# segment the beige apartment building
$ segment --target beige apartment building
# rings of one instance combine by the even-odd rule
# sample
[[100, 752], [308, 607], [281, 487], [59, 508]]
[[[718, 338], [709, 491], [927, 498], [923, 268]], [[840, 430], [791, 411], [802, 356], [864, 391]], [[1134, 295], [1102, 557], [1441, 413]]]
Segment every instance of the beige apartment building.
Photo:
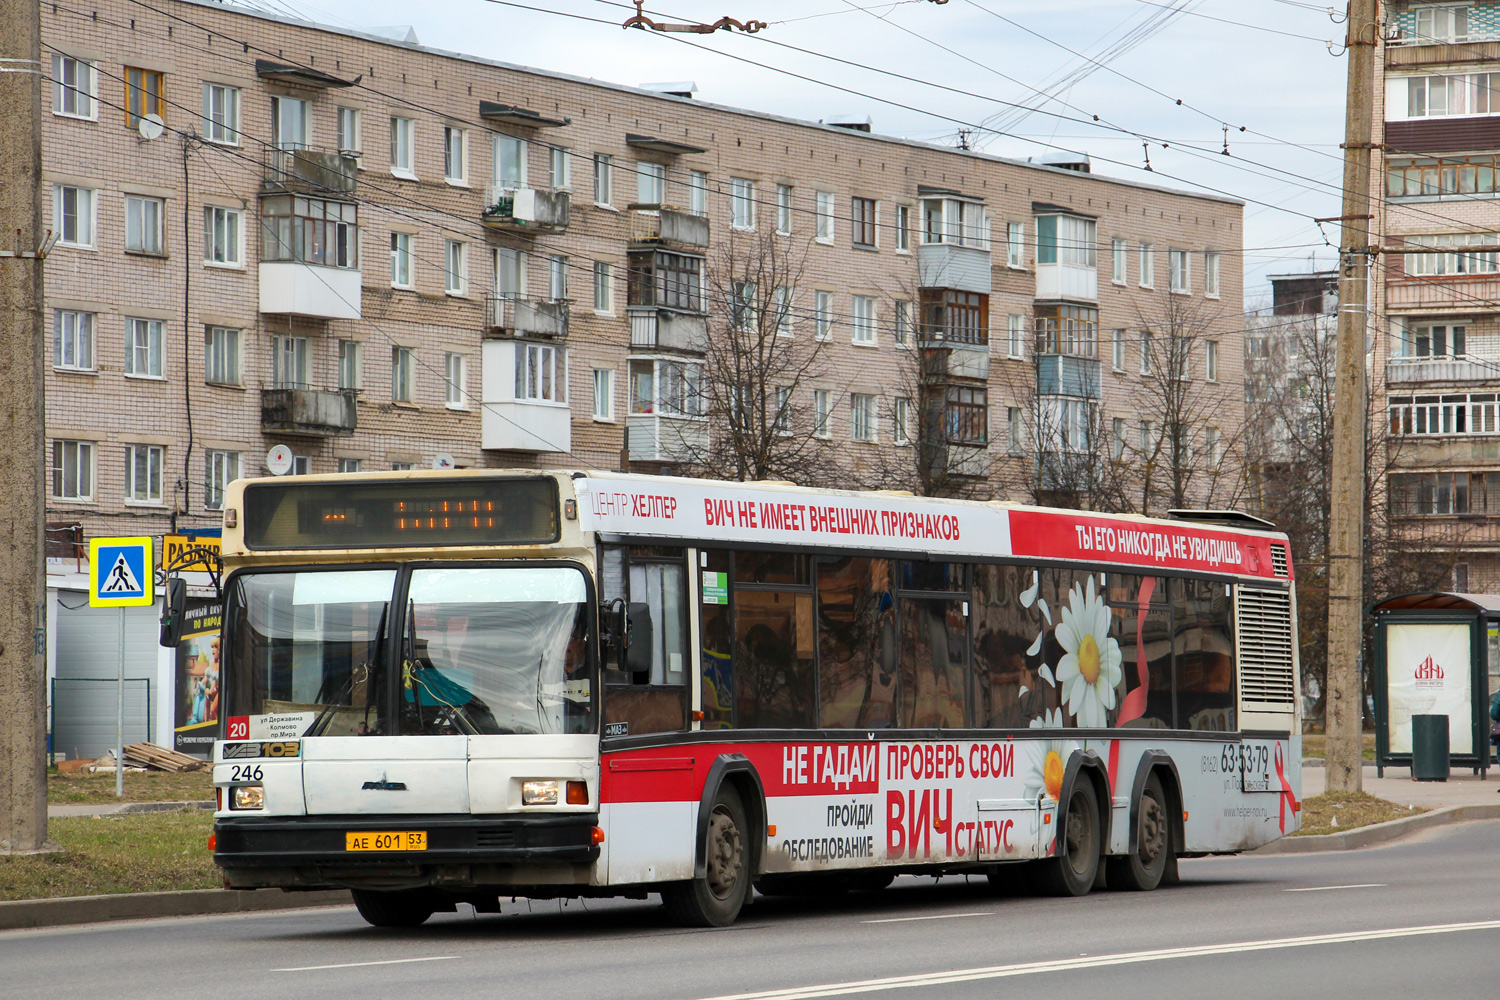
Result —
[[1241, 204], [1096, 176], [1082, 157], [1033, 164], [700, 102], [686, 92], [610, 85], [421, 47], [416, 42], [281, 19], [216, 3], [168, 0], [152, 9], [122, 0], [102, 0], [85, 11], [43, 5], [44, 56], [53, 77], [45, 103], [44, 160], [57, 247], [48, 260], [46, 293], [53, 333], [47, 388], [49, 516], [55, 541], [214, 526], [227, 480], [266, 474], [278, 445], [291, 473], [439, 467], [618, 466], [625, 456], [636, 470], [696, 470], [721, 417], [704, 406], [703, 342], [737, 308], [709, 293], [729, 247], [781, 240], [796, 279], [774, 289], [786, 336], [816, 340], [823, 362], [786, 403], [854, 476], [877, 469], [913, 437], [914, 406], [899, 387], [917, 348], [939, 352], [923, 370], [938, 386], [944, 468], [1020, 500], [1027, 482], [1066, 502], [1070, 491], [1044, 460], [1094, 449], [1118, 466], [1160, 449], [1164, 428], [1149, 416], [1152, 361], [1169, 313], [1196, 317], [1182, 374], [1215, 399], [1212, 418], [1181, 432], [1197, 463], [1230, 464], [1242, 416]]

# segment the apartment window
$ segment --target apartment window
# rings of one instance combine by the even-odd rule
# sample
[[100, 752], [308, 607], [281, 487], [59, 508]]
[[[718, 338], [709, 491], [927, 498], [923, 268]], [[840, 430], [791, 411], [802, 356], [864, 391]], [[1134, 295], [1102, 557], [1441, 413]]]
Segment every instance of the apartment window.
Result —
[[898, 253], [910, 252], [911, 236], [910, 207], [905, 205], [896, 205], [895, 210], [895, 231], [896, 249]]
[[1157, 445], [1157, 437], [1154, 422], [1149, 420], [1142, 420], [1139, 425], [1139, 450], [1143, 456], [1149, 458], [1154, 457]]
[[894, 402], [892, 413], [892, 433], [894, 445], [905, 446], [910, 444], [910, 440], [908, 428], [912, 407], [911, 400], [906, 397], [897, 397]]
[[792, 400], [792, 388], [788, 386], [777, 386], [775, 390], [775, 414], [773, 424], [773, 429], [778, 435], [785, 436], [790, 435], [792, 428], [793, 407]]
[[944, 431], [948, 442], [961, 444], [980, 445], [988, 443], [988, 412], [987, 389], [958, 386], [949, 386], [946, 391], [946, 398], [944, 414]]
[[776, 187], [777, 220], [776, 231], [782, 235], [788, 235], [792, 232], [793, 222], [793, 188], [789, 185], [779, 183]]
[[1173, 293], [1188, 294], [1191, 289], [1190, 256], [1187, 250], [1169, 249], [1169, 267], [1170, 289]]
[[358, 473], [362, 471], [362, 460], [358, 458], [338, 458], [336, 461], [336, 471], [341, 474], [347, 474]]
[[412, 272], [412, 249], [413, 235], [406, 233], [390, 233], [390, 279], [393, 287], [402, 288], [411, 288], [413, 283]]
[[606, 368], [592, 370], [593, 403], [592, 416], [595, 421], [613, 422], [613, 370]]
[[873, 442], [877, 440], [876, 407], [876, 395], [854, 392], [851, 396], [851, 436], [854, 441]]
[[359, 390], [362, 385], [362, 345], [357, 341], [340, 340], [338, 347], [338, 388], [342, 390]]
[[1123, 459], [1127, 443], [1127, 436], [1126, 421], [1122, 418], [1113, 418], [1111, 422], [1111, 453], [1114, 460], [1119, 462]]
[[1493, 435], [1500, 431], [1500, 405], [1494, 392], [1486, 393], [1451, 393], [1416, 396], [1394, 396], [1388, 398], [1389, 433], [1393, 436]]
[[1396, 352], [1397, 358], [1461, 358], [1467, 355], [1466, 326], [1461, 324], [1442, 324], [1421, 323], [1402, 326]]
[[274, 336], [273, 341], [273, 384], [276, 389], [306, 389], [311, 387], [311, 369], [309, 347], [307, 338], [295, 336]]
[[55, 440], [52, 444], [52, 478], [51, 497], [62, 500], [88, 501], [93, 499], [94, 445], [89, 442], [65, 440]]
[[55, 190], [54, 209], [54, 223], [58, 236], [58, 242], [64, 245], [91, 248], [95, 245], [95, 235], [94, 224], [96, 192], [91, 189], [69, 186], [57, 186]]
[[205, 205], [204, 212], [204, 263], [234, 266], [240, 266], [243, 262], [243, 214], [242, 210]]
[[332, 267], [354, 268], [358, 266], [357, 207], [354, 203], [288, 195], [261, 198], [262, 261], [295, 261]]
[[1459, 42], [1467, 40], [1469, 7], [1464, 6], [1442, 7], [1419, 8], [1415, 9], [1416, 35], [1412, 41], [1421, 44], [1439, 42]]
[[831, 336], [833, 323], [833, 293], [826, 291], [816, 291], [814, 301], [815, 335], [818, 340], [826, 340]]
[[1036, 264], [1059, 264], [1093, 269], [1097, 265], [1096, 236], [1096, 220], [1065, 216], [1037, 216], [1036, 221], [1037, 247]]
[[1218, 381], [1219, 373], [1219, 343], [1215, 341], [1205, 341], [1205, 379], [1209, 381]]
[[818, 242], [831, 243], [835, 240], [835, 205], [834, 194], [830, 192], [818, 191], [815, 197], [815, 216], [816, 226], [815, 237]]
[[1025, 236], [1024, 223], [1016, 222], [1007, 223], [1007, 265], [1014, 268], [1023, 268], [1025, 260]]
[[529, 343], [517, 343], [515, 399], [560, 403], [565, 401], [564, 383], [565, 373], [559, 351], [554, 346]]
[[415, 463], [411, 462], [393, 461], [391, 464], [391, 471], [410, 471], [415, 469]]
[[1500, 270], [1500, 252], [1465, 252], [1465, 248], [1476, 245], [1494, 245], [1495, 238], [1492, 234], [1472, 233], [1411, 236], [1404, 237], [1406, 244], [1430, 249], [1453, 248], [1447, 252], [1409, 253], [1404, 255], [1406, 274], [1413, 276], [1436, 276], [1478, 274], [1493, 274]]
[[831, 435], [830, 421], [831, 411], [831, 394], [829, 390], [821, 389], [815, 389], [813, 393], [814, 413], [814, 436], [821, 439], [828, 439]]
[[1024, 429], [1021, 408], [1012, 406], [1007, 408], [1007, 452], [1012, 455], [1021, 455], [1025, 452]]
[[1138, 244], [1139, 264], [1139, 286], [1145, 288], [1154, 288], [1154, 247], [1148, 243], [1142, 242]]
[[982, 249], [989, 249], [989, 223], [983, 206], [979, 203], [955, 198], [927, 198], [922, 200], [923, 226], [923, 243], [946, 243], [972, 246]]
[[444, 179], [451, 184], [464, 184], [467, 180], [467, 154], [468, 134], [466, 129], [444, 126]]
[[559, 255], [548, 256], [548, 298], [552, 301], [562, 301], [568, 298], [567, 281], [568, 272], [567, 258]]
[[289, 474], [294, 476], [309, 475], [311, 472], [311, 460], [310, 456], [300, 455], [293, 455], [292, 460], [292, 467]]
[[136, 444], [125, 445], [125, 499], [127, 503], [161, 503], [163, 496], [162, 487], [164, 448], [160, 446]]
[[1116, 372], [1125, 370], [1126, 344], [1126, 329], [1118, 328], [1112, 331], [1112, 367]]
[[921, 322], [924, 333], [934, 339], [986, 346], [989, 341], [989, 310], [988, 296], [973, 292], [967, 292], [950, 289], [924, 289], [920, 291]]
[[451, 409], [466, 409], [468, 405], [466, 385], [466, 357], [459, 353], [446, 353], [445, 358], [445, 405]]
[[753, 282], [735, 281], [731, 285], [730, 320], [731, 328], [737, 331], [750, 332], [759, 332], [758, 286]]
[[690, 311], [704, 310], [702, 272], [704, 261], [702, 257], [658, 251], [642, 251], [629, 253], [627, 305], [638, 306], [653, 306]]
[[276, 148], [285, 150], [304, 149], [309, 147], [308, 101], [288, 97], [272, 96], [272, 142]]
[[[1391, 83], [1398, 87], [1404, 83], [1406, 91], [1406, 118], [1413, 118], [1487, 114], [1500, 112], [1500, 98], [1491, 94], [1500, 82], [1496, 74], [1480, 72], [1394, 78]], [[1399, 101], [1399, 88], [1391, 105]]]
[[125, 80], [126, 126], [135, 129], [144, 116], [154, 114], [164, 119], [164, 78], [161, 72], [126, 66], [124, 70]]
[[126, 231], [125, 250], [134, 252], [160, 254], [163, 250], [162, 225], [165, 202], [158, 198], [127, 195], [125, 199]]
[[1140, 345], [1140, 372], [1143, 376], [1152, 374], [1153, 370], [1154, 336], [1150, 330], [1142, 330]]
[[1126, 240], [1115, 238], [1112, 242], [1112, 283], [1123, 285], [1127, 283], [1127, 249]]
[[229, 145], [238, 145], [240, 140], [239, 127], [240, 89], [235, 87], [211, 83], [203, 83], [203, 122], [204, 138], [211, 142]]
[[415, 120], [392, 116], [390, 120], [390, 153], [392, 174], [403, 178], [416, 179], [414, 159], [415, 139]]
[[205, 330], [205, 380], [210, 383], [229, 385], [239, 385], [241, 381], [240, 359], [241, 343], [240, 329], [217, 326], [208, 326]]
[[1007, 319], [1007, 357], [1018, 359], [1024, 357], [1025, 333], [1025, 316], [1018, 314], [1008, 314]]
[[664, 165], [645, 162], [637, 162], [636, 171], [638, 192], [636, 200], [638, 204], [655, 206], [663, 204], [666, 200], [665, 193], [666, 169]]
[[445, 239], [445, 292], [451, 295], [462, 296], [467, 294], [468, 272], [468, 248], [465, 242]]
[[852, 342], [857, 344], [874, 345], [876, 341], [876, 298], [868, 296], [856, 295], [852, 297], [853, 311], [852, 315], [853, 327]]
[[613, 314], [613, 282], [612, 269], [609, 263], [597, 260], [593, 265], [593, 286], [594, 308], [597, 313], [604, 314]]
[[553, 190], [571, 190], [571, 151], [561, 147], [550, 147], [549, 152], [549, 183]]
[[1220, 254], [1216, 252], [1204, 252], [1204, 276], [1205, 296], [1212, 298], [1220, 298]]
[[410, 348], [396, 347], [392, 349], [391, 398], [393, 402], [410, 403], [414, 401], [415, 365], [414, 351]]
[[701, 387], [701, 365], [683, 362], [647, 359], [630, 361], [629, 380], [630, 413], [699, 417], [703, 415], [703, 399]]
[[336, 137], [337, 147], [340, 152], [358, 155], [361, 151], [360, 111], [356, 108], [338, 107], [336, 114]]
[[517, 298], [525, 295], [526, 283], [526, 253], [518, 249], [501, 247], [496, 250], [496, 295], [505, 298]]
[[1386, 157], [1387, 193], [1391, 198], [1491, 194], [1496, 191], [1496, 154], [1491, 153], [1452, 157], [1414, 159], [1405, 157]]
[[1221, 448], [1221, 438], [1220, 429], [1213, 427], [1207, 427], [1204, 433], [1206, 458], [1210, 469], [1216, 469], [1220, 464], [1222, 459]]
[[793, 334], [793, 321], [792, 290], [786, 286], [778, 286], [773, 289], [773, 298], [772, 303], [775, 314], [775, 324], [778, 335], [789, 336]]
[[894, 304], [894, 334], [896, 342], [904, 345], [909, 343], [910, 339], [912, 323], [912, 302], [904, 300], [896, 300]]
[[97, 75], [94, 63], [55, 53], [52, 57], [53, 101], [53, 114], [93, 120], [97, 115], [96, 86]]
[[612, 205], [612, 159], [611, 155], [595, 153], [593, 161], [594, 204], [608, 207]]
[[1039, 305], [1034, 307], [1034, 319], [1036, 331], [1036, 351], [1041, 354], [1059, 354], [1089, 358], [1098, 358], [1098, 311], [1095, 307], [1069, 304]]
[[751, 230], [755, 225], [755, 184], [752, 180], [741, 178], [731, 178], [731, 226], [738, 229]]
[[218, 510], [223, 508], [227, 485], [240, 477], [241, 461], [241, 452], [221, 450], [206, 450], [205, 458], [204, 507], [211, 510]]
[[877, 207], [875, 199], [856, 197], [851, 199], [851, 233], [854, 246], [873, 250], [876, 246], [877, 234], [876, 219]]
[[689, 213], [699, 216], [707, 216], [707, 200], [708, 178], [706, 172], [694, 170], [689, 172], [688, 193], [689, 197]]
[[94, 313], [68, 310], [55, 310], [54, 315], [54, 358], [53, 363], [55, 367], [76, 370], [94, 370], [94, 326], [96, 317]]
[[125, 355], [124, 371], [129, 375], [159, 378], [163, 376], [163, 347], [164, 323], [160, 319], [126, 318]]

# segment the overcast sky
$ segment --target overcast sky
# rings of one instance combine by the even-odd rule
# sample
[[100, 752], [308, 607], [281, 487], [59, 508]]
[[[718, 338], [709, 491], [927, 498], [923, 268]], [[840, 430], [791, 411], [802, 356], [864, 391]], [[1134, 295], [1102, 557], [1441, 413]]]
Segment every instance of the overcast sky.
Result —
[[[972, 146], [1019, 159], [1061, 149], [1088, 152], [1095, 173], [1191, 189], [1198, 185], [1245, 199], [1247, 305], [1268, 291], [1264, 275], [1333, 266], [1335, 256], [1311, 218], [1338, 216], [1346, 61], [1324, 43], [1344, 37], [1323, 8], [1298, 0], [955, 0], [942, 4], [921, 0], [647, 0], [659, 20], [710, 21], [725, 16], [770, 22], [760, 34], [666, 35], [617, 27], [633, 10], [631, 4], [606, 0], [516, 0], [541, 12], [486, 0], [249, 0], [344, 27], [411, 25], [425, 45], [625, 84], [694, 80], [701, 100], [814, 120], [849, 114], [871, 117], [875, 132], [954, 145], [960, 128], [973, 128]], [[869, 71], [774, 45], [781, 43], [872, 67]], [[1143, 173], [1141, 136], [1151, 137], [1152, 174]], [[973, 96], [894, 78], [888, 72], [942, 84]], [[766, 69], [726, 57], [737, 56], [776, 68]], [[1221, 155], [1228, 123], [1230, 157]], [[797, 79], [778, 69], [803, 74], [821, 83]], [[1324, 224], [1331, 241], [1337, 243], [1337, 227]], [[1036, 95], [1060, 83], [1049, 100]], [[1025, 114], [1015, 103], [1042, 109]]]

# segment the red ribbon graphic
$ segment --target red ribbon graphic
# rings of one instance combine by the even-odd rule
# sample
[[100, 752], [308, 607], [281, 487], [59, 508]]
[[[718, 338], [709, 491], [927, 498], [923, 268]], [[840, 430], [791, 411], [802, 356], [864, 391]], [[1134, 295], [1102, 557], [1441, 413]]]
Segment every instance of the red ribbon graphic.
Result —
[[1279, 803], [1279, 824], [1281, 833], [1286, 834], [1285, 823], [1286, 812], [1289, 804], [1294, 815], [1300, 811], [1301, 804], [1297, 799], [1285, 774], [1285, 764], [1282, 746], [1279, 742], [1275, 745], [1274, 759], [1275, 767], [1282, 790], [1278, 795]]
[[[1116, 723], [1117, 728], [1144, 715], [1149, 688], [1149, 670], [1144, 646], [1143, 631], [1156, 581], [1155, 577], [1144, 577], [1138, 596], [1138, 606], [1136, 652], [1136, 663], [1139, 685], [1123, 697]], [[1119, 741], [1113, 741], [1109, 752], [1108, 771], [1112, 794], [1115, 786], [1119, 751]]]

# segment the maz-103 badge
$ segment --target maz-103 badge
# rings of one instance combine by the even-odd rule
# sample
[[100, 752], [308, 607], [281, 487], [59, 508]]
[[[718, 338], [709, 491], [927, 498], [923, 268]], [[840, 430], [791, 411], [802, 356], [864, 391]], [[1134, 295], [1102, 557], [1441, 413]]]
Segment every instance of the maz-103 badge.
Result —
[[254, 742], [225, 744], [223, 748], [222, 759], [227, 760], [251, 758], [275, 758], [298, 757], [300, 753], [300, 743], [295, 740], [285, 742]]

